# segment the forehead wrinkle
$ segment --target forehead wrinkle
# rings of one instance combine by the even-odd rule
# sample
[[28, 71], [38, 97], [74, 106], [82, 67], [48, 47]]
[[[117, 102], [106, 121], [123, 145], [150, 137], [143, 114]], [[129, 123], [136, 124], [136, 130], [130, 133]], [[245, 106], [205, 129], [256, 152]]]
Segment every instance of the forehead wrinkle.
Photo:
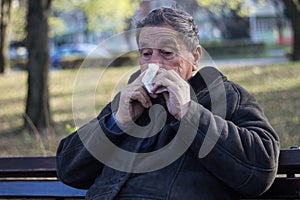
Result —
[[144, 48], [155, 48], [160, 49], [165, 47], [178, 48], [178, 44], [179, 46], [177, 39], [175, 39], [172, 37], [169, 38], [163, 37], [158, 38], [158, 39], [150, 37], [144, 37], [143, 40], [140, 41], [139, 46], [141, 49]]
[[178, 40], [178, 32], [168, 27], [143, 27], [140, 33], [139, 42], [139, 46], [140, 48], [144, 48], [149, 47], [147, 48], [155, 47], [159, 47], [163, 46], [168, 45], [168, 46], [177, 47], [179, 43]]
[[177, 48], [178, 46], [178, 41], [173, 39], [174, 38], [170, 39], [172, 38], [169, 38], [165, 40], [162, 40], [162, 42], [159, 42], [159, 44], [161, 48], [164, 47], [170, 47]]

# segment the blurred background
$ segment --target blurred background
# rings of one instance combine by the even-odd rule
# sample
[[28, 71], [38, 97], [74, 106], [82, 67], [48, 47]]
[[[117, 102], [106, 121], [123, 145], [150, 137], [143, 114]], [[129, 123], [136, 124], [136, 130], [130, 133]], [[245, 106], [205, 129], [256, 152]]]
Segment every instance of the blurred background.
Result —
[[112, 1], [96, 0], [1, 0], [0, 65], [0, 156], [15, 155], [54, 155], [59, 139], [77, 129], [73, 121], [72, 108], [72, 93], [77, 71], [84, 61], [89, 60], [89, 66], [88, 73], [92, 74], [95, 68], [114, 66], [107, 73], [109, 78], [104, 80], [105, 84], [97, 89], [99, 96], [95, 106], [99, 111], [110, 99], [112, 94], [107, 91], [111, 91], [121, 75], [128, 72], [133, 66], [137, 66], [137, 49], [133, 30], [136, 21], [144, 17], [148, 12], [157, 7], [164, 6], [171, 6], [183, 9], [193, 15], [199, 28], [200, 43], [209, 54], [217, 65], [231, 78], [245, 87], [256, 96], [263, 107], [269, 120], [280, 136], [284, 148], [300, 144], [300, 137], [298, 132], [300, 125], [300, 61], [300, 0], [184, 0], [116, 0]]
[[[52, 68], [70, 68], [78, 66], [78, 59], [80, 63], [99, 43], [115, 34], [134, 28], [134, 22], [143, 17], [151, 10], [160, 6], [175, 6], [184, 9], [193, 15], [199, 27], [199, 35], [201, 39], [201, 43], [214, 58], [225, 58], [234, 56], [243, 57], [289, 56], [291, 53], [291, 47], [293, 40], [293, 30], [291, 16], [283, 0], [250, 0], [244, 1], [238, 0], [230, 1], [212, 0], [214, 1], [202, 0], [185, 0], [183, 5], [182, 1], [168, 1], [164, 0], [148, 1], [129, 0], [108, 2], [101, 0], [83, 0], [61, 1], [53, 0], [47, 14], [49, 26], [49, 33], [50, 63]], [[2, 0], [2, 6], [6, 2], [10, 2], [10, 22], [6, 26], [8, 30], [7, 36], [2, 32], [1, 38], [8, 37], [10, 65], [13, 69], [22, 69], [26, 68], [28, 53], [26, 46], [27, 0]], [[135, 45], [134, 36], [124, 34], [124, 40], [113, 43], [98, 53], [98, 57], [104, 57], [114, 56], [115, 51], [129, 49]], [[1, 18], [5, 21], [5, 15]]]

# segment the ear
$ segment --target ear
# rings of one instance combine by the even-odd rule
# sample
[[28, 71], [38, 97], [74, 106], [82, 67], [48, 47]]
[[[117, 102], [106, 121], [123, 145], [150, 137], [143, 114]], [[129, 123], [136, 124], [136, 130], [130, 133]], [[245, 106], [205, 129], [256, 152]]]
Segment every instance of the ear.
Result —
[[193, 50], [194, 63], [193, 67], [195, 68], [193, 69], [194, 71], [197, 70], [200, 60], [202, 53], [202, 47], [200, 45], [196, 45], [198, 46]]

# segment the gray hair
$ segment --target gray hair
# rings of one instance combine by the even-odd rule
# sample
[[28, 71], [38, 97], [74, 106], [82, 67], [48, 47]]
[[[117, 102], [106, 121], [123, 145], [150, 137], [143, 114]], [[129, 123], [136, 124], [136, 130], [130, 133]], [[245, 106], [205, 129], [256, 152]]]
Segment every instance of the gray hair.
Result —
[[174, 28], [183, 38], [183, 40], [191, 51], [195, 49], [199, 43], [198, 31], [198, 27], [195, 22], [192, 16], [186, 12], [175, 8], [162, 7], [153, 10], [143, 19], [139, 21], [136, 24], [137, 32], [136, 39], [138, 44], [141, 28], [142, 28], [146, 26], [159, 26], [168, 25]]

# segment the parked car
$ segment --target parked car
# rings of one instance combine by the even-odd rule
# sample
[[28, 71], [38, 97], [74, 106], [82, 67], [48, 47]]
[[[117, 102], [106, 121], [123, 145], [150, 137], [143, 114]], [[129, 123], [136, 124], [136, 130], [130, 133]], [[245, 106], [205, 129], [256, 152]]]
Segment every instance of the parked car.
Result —
[[25, 68], [27, 61], [28, 57], [28, 53], [27, 49], [23, 43], [21, 42], [11, 42], [9, 49], [9, 60], [10, 58], [11, 66], [12, 68], [25, 69]]
[[97, 45], [93, 44], [85, 43], [76, 43], [74, 44], [68, 44], [62, 45], [54, 49], [52, 53], [51, 54], [51, 65], [56, 68], [73, 68], [77, 67], [82, 63], [84, 59], [88, 58], [93, 59], [99, 59], [109, 57], [109, 52], [102, 48], [100, 50]]

